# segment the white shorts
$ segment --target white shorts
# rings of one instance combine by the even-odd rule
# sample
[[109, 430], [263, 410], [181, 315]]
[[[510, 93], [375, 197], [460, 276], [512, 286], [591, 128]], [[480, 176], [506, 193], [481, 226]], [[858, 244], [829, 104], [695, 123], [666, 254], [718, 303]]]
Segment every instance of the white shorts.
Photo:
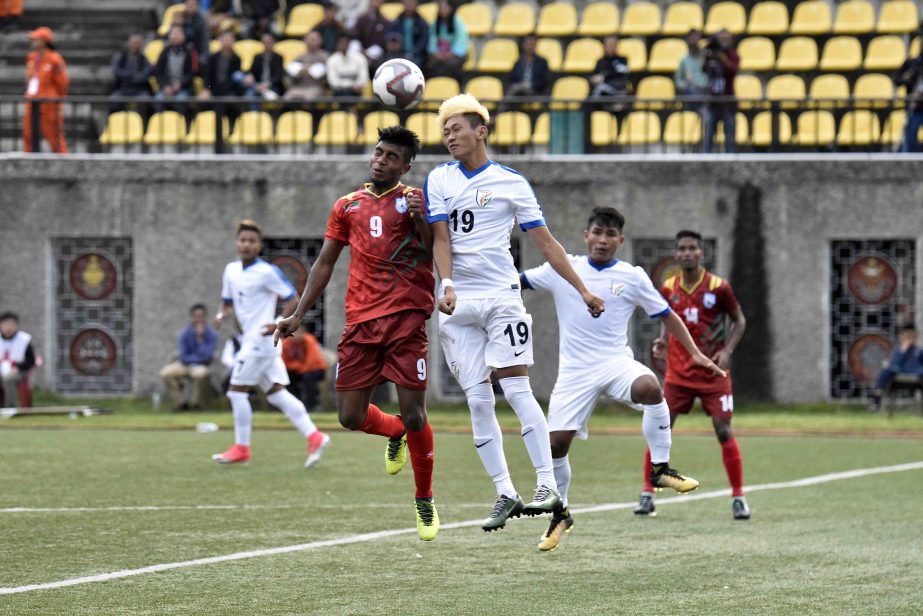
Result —
[[523, 365], [529, 366], [533, 365], [532, 318], [525, 310], [521, 299], [501, 298], [482, 299], [459, 299], [451, 316], [440, 312], [438, 320], [440, 340], [449, 368], [463, 390], [487, 380], [492, 369]]
[[290, 381], [280, 352], [262, 353], [256, 352], [242, 348], [235, 357], [230, 380], [230, 385], [246, 386], [250, 387], [259, 386], [264, 392], [270, 390], [274, 384], [288, 385]]
[[547, 419], [549, 431], [576, 431], [578, 437], [585, 440], [588, 436], [587, 424], [598, 399], [602, 395], [640, 410], [642, 406], [631, 402], [631, 386], [639, 378], [646, 375], [654, 376], [650, 369], [628, 356], [615, 358], [603, 366], [580, 368], [565, 368], [560, 370], [550, 400]]

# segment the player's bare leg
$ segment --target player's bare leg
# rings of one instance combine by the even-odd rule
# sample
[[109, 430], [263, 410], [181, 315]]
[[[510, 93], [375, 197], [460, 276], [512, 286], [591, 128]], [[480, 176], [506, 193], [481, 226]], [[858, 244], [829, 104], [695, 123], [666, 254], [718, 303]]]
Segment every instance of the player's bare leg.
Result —
[[276, 383], [269, 389], [266, 396], [267, 402], [282, 411], [293, 425], [306, 439], [308, 455], [304, 467], [310, 468], [316, 465], [320, 460], [324, 451], [330, 442], [330, 437], [317, 429], [315, 425], [309, 416], [303, 403], [286, 389], [284, 385]]
[[571, 469], [568, 456], [570, 446], [576, 431], [554, 431], [549, 434], [554, 474], [558, 490], [561, 497], [561, 504], [552, 511], [552, 518], [548, 528], [542, 536], [538, 545], [539, 551], [553, 551], [558, 545], [565, 532], [569, 532], [574, 523], [568, 508], [568, 491], [571, 478]]
[[730, 418], [714, 415], [712, 419], [714, 429], [722, 450], [722, 457], [732, 492], [732, 512], [735, 520], [747, 520], [752, 516], [743, 491], [743, 474], [740, 450], [732, 431]]
[[[433, 540], [437, 536], [439, 528], [439, 518], [434, 502], [432, 485], [434, 465], [434, 441], [432, 429], [428, 421], [425, 406], [425, 391], [396, 386], [401, 414], [400, 417], [406, 433], [405, 437], [406, 447], [409, 451], [415, 482], [415, 505], [418, 534], [422, 540]], [[393, 441], [389, 441], [389, 452]]]

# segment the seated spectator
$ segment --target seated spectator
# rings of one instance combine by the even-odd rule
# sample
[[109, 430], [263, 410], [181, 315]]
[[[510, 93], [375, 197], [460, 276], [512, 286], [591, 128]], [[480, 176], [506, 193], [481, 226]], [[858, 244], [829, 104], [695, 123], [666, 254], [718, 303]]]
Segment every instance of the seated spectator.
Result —
[[326, 75], [326, 64], [329, 56], [327, 52], [321, 48], [322, 39], [320, 34], [312, 31], [305, 36], [307, 52], [286, 67], [286, 71], [293, 79], [292, 84], [284, 95], [284, 100], [310, 100], [328, 95]]
[[0, 0], [0, 32], [17, 32], [21, 27], [21, 19], [23, 11], [23, 0]]
[[920, 152], [919, 130], [923, 123], [923, 47], [920, 54], [917, 58], [909, 58], [895, 74], [894, 81], [897, 86], [905, 86], [909, 98], [908, 105], [908, 112], [904, 129], [903, 141], [900, 150], [902, 152]]
[[313, 31], [319, 33], [322, 39], [322, 48], [330, 54], [334, 53], [337, 47], [338, 41], [341, 36], [348, 36], [348, 30], [337, 20], [337, 5], [331, 2], [325, 2], [323, 5], [324, 11], [322, 20], [314, 27]]
[[[115, 84], [111, 95], [124, 97], [147, 96], [151, 94], [151, 89], [149, 81], [152, 71], [152, 66], [143, 52], [144, 38], [141, 33], [133, 33], [129, 38], [124, 49], [114, 55], [111, 65]], [[118, 105], [120, 109], [125, 105]]]
[[619, 38], [615, 36], [609, 36], [604, 39], [604, 55], [598, 61], [589, 80], [592, 87], [590, 97], [626, 96], [629, 92], [630, 84], [627, 58], [617, 53]]
[[403, 38], [401, 34], [391, 31], [386, 34], [385, 50], [384, 54], [374, 61], [370, 62], [370, 74], [373, 75], [382, 64], [393, 59], [409, 59], [407, 54], [404, 51]]
[[361, 96], [365, 86], [369, 80], [368, 64], [364, 55], [357, 49], [351, 49], [350, 39], [347, 35], [343, 35], [337, 40], [336, 51], [327, 59], [326, 69], [327, 81], [335, 97], [352, 97]]
[[180, 23], [183, 27], [186, 33], [186, 39], [190, 42], [197, 52], [200, 58], [205, 59], [209, 54], [210, 32], [208, 24], [200, 9], [199, 0], [185, 0], [185, 9], [174, 16], [174, 23]]
[[438, 15], [430, 30], [430, 35], [427, 51], [429, 55], [427, 63], [427, 76], [448, 76], [460, 80], [462, 76], [462, 69], [468, 54], [468, 34], [464, 23], [456, 14], [456, 7], [447, 0], [440, 0], [438, 7]]
[[386, 35], [391, 23], [383, 16], [380, 10], [383, 0], [369, 0], [367, 11], [358, 17], [352, 32], [352, 37], [362, 46], [362, 50], [371, 65], [385, 54]]
[[874, 389], [870, 395], [870, 405], [873, 410], [880, 410], [881, 397], [898, 375], [908, 375], [917, 377], [923, 381], [923, 349], [917, 346], [918, 333], [914, 325], [910, 324], [901, 328], [899, 335], [899, 344], [893, 351], [888, 365], [880, 372]]
[[186, 35], [183, 27], [175, 24], [170, 27], [167, 42], [154, 68], [153, 74], [160, 87], [158, 98], [186, 98], [193, 95], [193, 81], [198, 72], [198, 55], [195, 49], [186, 43]]
[[550, 74], [548, 61], [535, 53], [536, 49], [537, 39], [533, 34], [524, 38], [521, 44], [520, 57], [514, 65], [509, 78], [509, 84], [506, 94], [510, 96], [530, 96], [547, 94]]
[[265, 49], [264, 53], [255, 56], [249, 73], [245, 76], [243, 84], [246, 89], [246, 96], [263, 98], [267, 100], [275, 100], [284, 93], [284, 69], [282, 56], [273, 50], [276, 40], [275, 34], [268, 31], [262, 34], [261, 39]]
[[[165, 366], [160, 373], [171, 401], [175, 405], [173, 410], [184, 410], [201, 408], [200, 403], [209, 386], [210, 366], [214, 356], [218, 339], [217, 333], [206, 322], [206, 306], [197, 303], [190, 310], [192, 321], [179, 333], [178, 340], [179, 359]], [[191, 381], [190, 387], [184, 388], [187, 379]]]
[[280, 8], [280, 4], [279, 0], [240, 0], [241, 12], [245, 19], [245, 23], [241, 30], [244, 38], [257, 38], [262, 32], [273, 31], [273, 25], [276, 14]]
[[235, 36], [233, 32], [227, 31], [220, 35], [219, 41], [221, 46], [220, 50], [208, 58], [203, 71], [204, 88], [199, 96], [203, 98], [209, 98], [213, 96], [241, 96], [244, 91], [244, 75], [241, 69], [241, 58], [233, 51], [233, 45], [235, 41]]
[[[708, 78], [704, 70], [704, 55], [700, 46], [701, 34], [699, 30], [691, 29], [686, 37], [688, 51], [687, 55], [682, 58], [674, 74], [674, 80], [677, 94], [681, 96], [702, 96], [707, 92]], [[702, 102], [686, 103], [686, 108], [695, 111], [702, 107]]]
[[283, 340], [282, 356], [290, 379], [289, 391], [294, 395], [299, 397], [309, 412], [318, 411], [318, 383], [325, 378], [327, 364], [321, 353], [320, 345], [316, 337], [307, 331], [302, 324], [291, 336]]
[[705, 50], [705, 71], [708, 78], [707, 94], [713, 98], [706, 103], [705, 112], [704, 153], [711, 153], [718, 122], [723, 122], [725, 138], [725, 152], [733, 154], [736, 150], [736, 120], [737, 104], [733, 97], [735, 96], [734, 83], [740, 63], [740, 58], [734, 46], [732, 34], [727, 30], [723, 29], [708, 40]]
[[389, 31], [401, 34], [403, 40], [405, 57], [421, 67], [426, 66], [428, 43], [429, 45], [429, 27], [425, 20], [417, 12], [418, 0], [403, 0], [404, 11], [392, 24]]
[[0, 406], [7, 407], [17, 407], [21, 405], [20, 389], [29, 372], [36, 364], [36, 357], [31, 343], [32, 339], [31, 335], [19, 329], [18, 314], [7, 312], [0, 315], [0, 378], [2, 378], [2, 400]]
[[226, 30], [232, 30], [236, 32], [240, 30], [240, 23], [235, 0], [211, 0], [205, 13], [206, 20], [209, 26], [210, 33], [215, 36]]

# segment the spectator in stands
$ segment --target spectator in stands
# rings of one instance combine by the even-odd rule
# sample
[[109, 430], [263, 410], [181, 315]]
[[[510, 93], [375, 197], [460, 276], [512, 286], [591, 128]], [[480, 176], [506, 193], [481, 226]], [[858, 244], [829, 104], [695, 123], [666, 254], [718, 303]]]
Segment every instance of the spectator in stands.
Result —
[[900, 150], [902, 152], [920, 152], [919, 133], [920, 128], [923, 124], [923, 48], [917, 58], [908, 59], [897, 72], [894, 79], [897, 86], [905, 86], [909, 97], [907, 118], [905, 124], [903, 141]]
[[168, 33], [167, 44], [163, 50], [154, 69], [154, 75], [160, 87], [158, 98], [186, 98], [193, 95], [193, 81], [199, 70], [198, 55], [195, 49], [187, 43], [184, 27], [173, 23]]
[[272, 32], [268, 31], [262, 34], [261, 39], [265, 49], [264, 53], [255, 56], [249, 73], [243, 78], [247, 96], [263, 98], [267, 100], [275, 100], [284, 93], [284, 69], [282, 56], [273, 50], [276, 40], [275, 36]]
[[364, 54], [358, 50], [358, 45], [352, 46], [348, 35], [343, 34], [338, 40], [335, 53], [330, 56], [326, 65], [327, 81], [335, 97], [354, 97], [361, 96], [369, 79], [369, 72], [367, 60]]
[[0, 0], [0, 31], [14, 32], [20, 29], [20, 23], [23, 11], [23, 0]]
[[[42, 98], [64, 98], [68, 93], [69, 79], [65, 63], [61, 55], [53, 49], [53, 31], [46, 27], [39, 27], [28, 34], [32, 49], [27, 58], [27, 85], [25, 95], [27, 99]], [[62, 104], [57, 102], [43, 102], [34, 104], [26, 104], [23, 119], [23, 130], [24, 152], [31, 152], [33, 143], [32, 123], [33, 125], [32, 110], [36, 104], [39, 108], [39, 121], [40, 133], [50, 144], [53, 151], [57, 153], [67, 153], [68, 149], [64, 135]]]
[[405, 56], [420, 67], [426, 66], [428, 43], [429, 45], [429, 27], [425, 20], [417, 12], [418, 0], [403, 0], [404, 12], [391, 24], [390, 31], [400, 33], [403, 39]]
[[280, 8], [280, 4], [279, 0], [240, 0], [241, 12], [247, 21], [242, 29], [243, 35], [247, 38], [255, 38], [264, 32], [273, 30], [273, 22], [276, 14]]
[[462, 69], [468, 54], [468, 35], [465, 24], [456, 14], [456, 7], [447, 0], [439, 0], [437, 17], [431, 28], [428, 46], [427, 76], [448, 76], [460, 81], [462, 77]]
[[318, 383], [324, 379], [327, 367], [326, 361], [321, 353], [320, 345], [316, 337], [305, 329], [303, 324], [291, 336], [283, 340], [282, 356], [289, 376], [290, 384], [288, 388], [291, 393], [301, 399], [308, 412], [315, 412], [318, 408]]
[[217, 35], [226, 30], [231, 30], [238, 31], [240, 27], [236, 4], [235, 0], [211, 0], [205, 13], [206, 20], [208, 23], [210, 32], [213, 36]]
[[[688, 51], [687, 55], [682, 58], [674, 74], [674, 80], [677, 94], [681, 96], [701, 96], [705, 94], [708, 86], [708, 77], [704, 70], [704, 56], [700, 44], [702, 36], [700, 31], [692, 28], [686, 36]], [[701, 102], [686, 103], [686, 108], [695, 111], [702, 107]]]
[[628, 63], [627, 58], [617, 53], [619, 39], [615, 36], [609, 36], [604, 39], [604, 55], [598, 61], [589, 79], [592, 88], [590, 96], [595, 97], [624, 96], [628, 94], [630, 85]]
[[386, 34], [390, 26], [390, 21], [383, 16], [380, 10], [383, 0], [369, 0], [367, 11], [358, 17], [352, 32], [352, 37], [359, 42], [370, 64], [372, 64], [384, 55], [386, 43]]
[[36, 357], [31, 343], [32, 339], [31, 335], [19, 329], [19, 323], [18, 316], [11, 312], [5, 312], [0, 317], [0, 378], [2, 382], [2, 407], [18, 407], [20, 403], [20, 388], [23, 382], [28, 376], [29, 372], [36, 364]]
[[[134, 33], [129, 36], [126, 46], [119, 52], [114, 55], [111, 65], [114, 81], [113, 96], [124, 97], [149, 96], [151, 92], [149, 80], [152, 73], [152, 66], [143, 52], [144, 36], [139, 33]], [[110, 111], [116, 111], [124, 108], [125, 104], [115, 104], [110, 106]]]
[[880, 410], [881, 398], [884, 391], [888, 389], [898, 375], [909, 375], [923, 380], [923, 350], [917, 344], [918, 333], [914, 325], [908, 324], [900, 329], [898, 345], [893, 351], [888, 365], [880, 372], [874, 389], [870, 395], [870, 405], [872, 410]]
[[174, 23], [180, 23], [183, 27], [185, 31], [187, 40], [192, 44], [201, 59], [207, 58], [209, 54], [210, 32], [208, 24], [200, 9], [199, 0], [185, 0], [185, 9], [176, 15]]
[[736, 117], [737, 105], [735, 97], [734, 82], [740, 63], [740, 58], [734, 46], [732, 34], [727, 30], [723, 29], [710, 39], [705, 49], [705, 71], [708, 77], [708, 94], [714, 98], [707, 103], [705, 111], [704, 153], [711, 153], [718, 122], [723, 122], [725, 138], [725, 152], [730, 153], [736, 152]]
[[221, 46], [219, 51], [210, 57], [206, 62], [203, 73], [204, 87], [199, 96], [203, 98], [209, 98], [213, 96], [241, 96], [244, 91], [244, 74], [241, 69], [241, 58], [234, 52], [233, 45], [236, 38], [233, 32], [227, 31], [220, 34], [219, 41]]
[[[217, 345], [218, 335], [206, 322], [207, 308], [202, 304], [196, 304], [190, 310], [191, 322], [181, 330], [178, 336], [178, 360], [170, 363], [161, 370], [160, 375], [163, 380], [169, 397], [174, 406], [174, 410], [183, 410], [198, 408], [208, 385], [210, 373], [209, 366], [213, 360]], [[184, 386], [188, 378], [192, 383], [185, 394]]]
[[514, 65], [510, 74], [507, 96], [530, 96], [547, 94], [550, 77], [549, 65], [546, 59], [536, 54], [537, 36], [529, 35], [522, 40], [520, 51], [520, 57]]
[[313, 31], [319, 33], [322, 39], [322, 48], [330, 54], [334, 53], [337, 49], [338, 41], [341, 36], [348, 36], [348, 31], [340, 22], [337, 18], [337, 5], [331, 2], [324, 2], [323, 7], [324, 11], [322, 20], [316, 25]]
[[310, 100], [328, 95], [326, 73], [326, 65], [329, 55], [326, 51], [321, 48], [322, 40], [321, 35], [313, 30], [304, 37], [308, 51], [286, 67], [286, 71], [294, 80], [284, 96], [284, 100]]
[[409, 59], [407, 54], [404, 51], [403, 37], [399, 32], [389, 31], [386, 35], [385, 50], [384, 54], [374, 61], [370, 62], [370, 74], [374, 75], [380, 65], [392, 59]]

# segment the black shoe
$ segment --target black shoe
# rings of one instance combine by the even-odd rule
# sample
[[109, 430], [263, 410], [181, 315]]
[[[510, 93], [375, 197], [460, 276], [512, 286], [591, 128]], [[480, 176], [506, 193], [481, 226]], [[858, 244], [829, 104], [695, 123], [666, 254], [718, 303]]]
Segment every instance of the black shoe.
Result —
[[656, 516], [656, 513], [653, 493], [649, 492], [642, 492], [638, 506], [634, 510], [634, 514], [637, 515]]
[[518, 518], [523, 512], [525, 506], [522, 500], [517, 496], [512, 498], [505, 495], [500, 495], [496, 500], [491, 514], [484, 521], [481, 526], [484, 531], [487, 532], [504, 528], [507, 520], [511, 518]]

